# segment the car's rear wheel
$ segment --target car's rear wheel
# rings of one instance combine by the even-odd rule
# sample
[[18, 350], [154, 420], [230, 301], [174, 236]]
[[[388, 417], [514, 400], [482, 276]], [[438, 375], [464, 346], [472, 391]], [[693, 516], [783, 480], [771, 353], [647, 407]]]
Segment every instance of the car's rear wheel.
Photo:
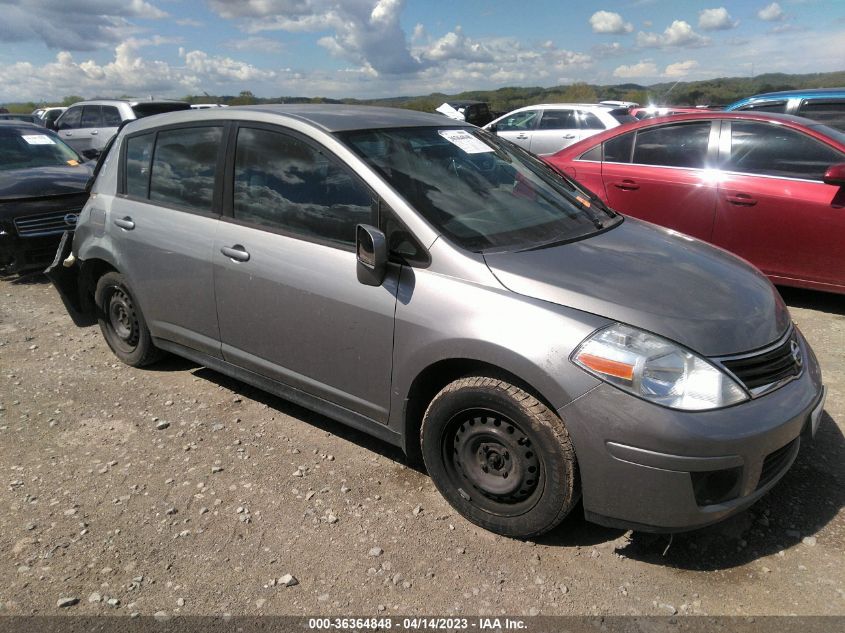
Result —
[[468, 377], [450, 383], [434, 397], [425, 413], [421, 430], [422, 453], [428, 471], [436, 486], [453, 507], [469, 520], [486, 529], [506, 536], [528, 538], [540, 535], [554, 528], [566, 517], [580, 497], [577, 463], [567, 430], [562, 420], [539, 400], [524, 390], [504, 381], [487, 377]]
[[119, 359], [130, 366], [139, 367], [151, 364], [162, 356], [162, 352], [155, 347], [143, 316], [123, 276], [115, 272], [109, 272], [100, 277], [96, 286], [95, 299], [98, 310], [98, 322], [106, 342]]

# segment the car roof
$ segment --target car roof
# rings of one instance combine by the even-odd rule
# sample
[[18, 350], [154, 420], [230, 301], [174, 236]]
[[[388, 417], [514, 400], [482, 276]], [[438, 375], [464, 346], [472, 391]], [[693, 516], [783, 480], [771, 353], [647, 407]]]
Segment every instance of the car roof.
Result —
[[267, 104], [269, 105], [237, 106], [221, 109], [194, 110], [195, 116], [206, 118], [237, 118], [238, 112], [249, 111], [294, 118], [321, 128], [329, 133], [364, 129], [410, 127], [473, 127], [469, 124], [445, 118], [441, 115], [397, 108], [336, 104]]
[[584, 151], [589, 147], [595, 145], [615, 136], [643, 128], [653, 127], [665, 124], [679, 123], [687, 121], [720, 119], [731, 120], [743, 120], [782, 123], [791, 127], [810, 128], [813, 132], [842, 146], [842, 142], [839, 138], [830, 136], [820, 129], [826, 126], [816, 121], [798, 116], [774, 113], [765, 113], [754, 111], [712, 111], [707, 111], [683, 113], [644, 119], [624, 124], [589, 137], [560, 150], [560, 154], [573, 152]]
[[154, 104], [167, 103], [188, 103], [180, 100], [162, 99], [91, 99], [73, 103], [72, 106], [87, 105], [111, 105], [120, 103], [124, 103], [133, 107], [137, 105], [150, 103]]
[[799, 98], [845, 98], [845, 87], [835, 88], [801, 89], [794, 90], [778, 91], [757, 94], [741, 99], [727, 106], [729, 110], [739, 106], [760, 101], [767, 101], [780, 99]]

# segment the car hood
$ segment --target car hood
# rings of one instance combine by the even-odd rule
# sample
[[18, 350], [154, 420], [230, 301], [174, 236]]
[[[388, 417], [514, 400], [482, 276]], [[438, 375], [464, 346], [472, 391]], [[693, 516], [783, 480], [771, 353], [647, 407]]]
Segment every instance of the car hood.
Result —
[[87, 162], [76, 166], [56, 166], [0, 171], [0, 200], [55, 196], [69, 194], [78, 194], [84, 192], [85, 186], [92, 173], [92, 168]]
[[572, 243], [529, 251], [485, 255], [486, 264], [505, 287], [516, 293], [566, 306], [639, 327], [675, 341], [705, 356], [729, 355], [762, 347], [779, 338], [789, 326], [790, 316], [778, 292], [765, 276], [743, 260], [693, 238], [627, 217], [623, 223], [603, 233]]

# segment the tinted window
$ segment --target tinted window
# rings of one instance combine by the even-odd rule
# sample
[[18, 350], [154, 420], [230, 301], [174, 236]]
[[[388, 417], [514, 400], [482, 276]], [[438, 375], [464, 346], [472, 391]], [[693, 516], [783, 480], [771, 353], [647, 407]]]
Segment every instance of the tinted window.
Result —
[[154, 156], [149, 198], [153, 200], [181, 206], [187, 206], [204, 211], [211, 212], [215, 180], [215, 171], [218, 152], [222, 139], [222, 127], [196, 127], [184, 129], [159, 131]]
[[597, 145], [591, 149], [581, 155], [578, 159], [588, 161], [602, 161], [602, 145]]
[[752, 111], [772, 113], [786, 113], [787, 101], [783, 100], [784, 101], [775, 101], [751, 104], [746, 105], [736, 109], [738, 110], [743, 111]]
[[118, 108], [111, 106], [103, 106], [102, 111], [103, 127], [119, 127], [122, 121]]
[[687, 168], [701, 168], [705, 165], [711, 126], [710, 120], [701, 122], [685, 123], [658, 127], [639, 131], [636, 136], [633, 162], [638, 164], [667, 166]]
[[581, 129], [596, 130], [603, 130], [607, 128], [595, 114], [587, 112], [579, 112], [578, 116]]
[[234, 200], [234, 218], [277, 229], [300, 236], [346, 245], [354, 245], [356, 224], [372, 222], [372, 194], [343, 167], [308, 144], [288, 135], [264, 130], [241, 128], [238, 133], [235, 167]]
[[126, 194], [137, 197], [146, 198], [148, 193], [149, 169], [154, 139], [154, 134], [147, 134], [142, 136], [138, 136], [127, 139], [126, 160], [125, 166]]
[[631, 162], [631, 156], [635, 133], [629, 133], [607, 140], [604, 144], [604, 156], [603, 160], [606, 162], [627, 163]]
[[802, 104], [798, 112], [799, 116], [803, 116], [836, 128], [845, 130], [845, 101], [829, 101], [811, 100]]
[[806, 135], [780, 126], [753, 122], [739, 122], [733, 121], [731, 127], [731, 156], [725, 169], [745, 173], [816, 180], [822, 180], [825, 171], [830, 165], [845, 161], [845, 155]]
[[540, 119], [538, 129], [543, 130], [566, 129], [578, 129], [578, 124], [575, 111], [571, 110], [544, 110]]
[[80, 123], [82, 112], [82, 107], [73, 107], [66, 111], [59, 121], [58, 129], [61, 130], [78, 128]]
[[507, 116], [497, 124], [498, 131], [519, 131], [532, 130], [535, 126], [540, 113], [537, 109], [515, 113]]
[[80, 126], [80, 128], [95, 128], [102, 127], [101, 122], [101, 111], [100, 106], [83, 106], [82, 115]]
[[190, 104], [183, 102], [168, 103], [168, 102], [161, 103], [153, 102], [144, 102], [132, 106], [132, 110], [137, 118], [141, 118], [152, 115], [174, 111], [186, 110], [190, 110]]
[[3, 125], [0, 129], [0, 171], [33, 168], [51, 166], [78, 166], [81, 160], [79, 156], [59, 139], [54, 133], [29, 127], [17, 128]]

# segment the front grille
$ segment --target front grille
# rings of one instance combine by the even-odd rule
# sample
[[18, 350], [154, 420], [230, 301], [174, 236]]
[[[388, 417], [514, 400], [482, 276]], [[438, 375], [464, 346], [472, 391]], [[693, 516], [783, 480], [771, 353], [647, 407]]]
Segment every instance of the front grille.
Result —
[[74, 230], [76, 224], [75, 221], [69, 222], [65, 219], [72, 216], [75, 220], [81, 211], [77, 209], [75, 210], [66, 210], [33, 216], [27, 216], [14, 219], [14, 223], [19, 236], [24, 237], [37, 237], [57, 234], [61, 234], [66, 230]]
[[779, 449], [769, 454], [764, 460], [760, 477], [758, 482], [757, 489], [761, 488], [771, 481], [781, 473], [791, 459], [793, 449], [798, 439], [796, 439]]
[[766, 391], [767, 387], [774, 386], [785, 380], [799, 375], [803, 364], [799, 347], [794, 332], [779, 345], [762, 353], [735, 359], [722, 360], [722, 365], [732, 373], [752, 393]]

